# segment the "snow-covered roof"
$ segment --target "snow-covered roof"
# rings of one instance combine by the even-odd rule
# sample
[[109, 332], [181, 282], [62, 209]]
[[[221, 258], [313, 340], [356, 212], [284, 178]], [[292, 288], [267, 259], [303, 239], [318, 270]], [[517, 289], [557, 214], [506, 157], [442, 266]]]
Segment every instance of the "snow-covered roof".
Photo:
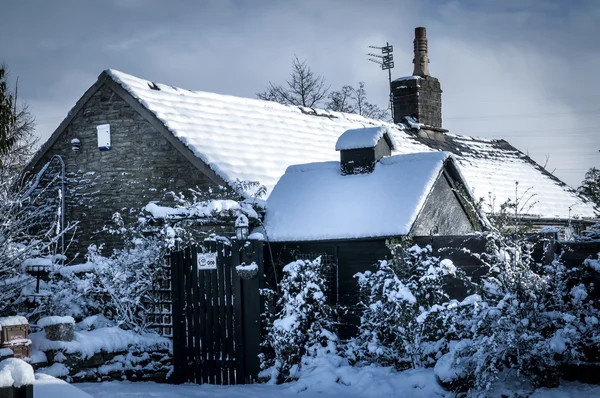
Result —
[[355, 129], [351, 129], [344, 132], [338, 139], [335, 147], [336, 151], [368, 148], [372, 148], [376, 146], [380, 139], [387, 135], [392, 145], [392, 150], [394, 147], [391, 134], [388, 127], [382, 126], [378, 126], [376, 127], [371, 127]]
[[115, 70], [107, 70], [106, 74], [125, 89], [164, 124], [167, 129], [222, 178], [227, 181], [258, 181], [271, 191], [288, 166], [295, 164], [339, 160], [339, 154], [334, 150], [337, 139], [347, 130], [368, 127], [386, 127], [391, 134], [396, 147], [392, 154], [400, 154], [444, 150], [453, 154], [476, 197], [495, 197], [496, 210], [506, 199], [515, 199], [515, 181], [519, 182], [519, 191], [534, 195], [537, 202], [528, 210], [528, 214], [543, 218], [594, 217], [594, 208], [590, 203], [586, 203], [569, 187], [503, 140], [489, 140], [445, 134], [445, 141], [424, 139], [412, 133], [409, 127], [365, 118], [358, 115], [294, 106], [287, 106], [272, 102], [182, 89], [141, 79]]
[[341, 175], [340, 162], [324, 162], [290, 166], [275, 187], [267, 202], [267, 211], [264, 223], [265, 232], [270, 241], [290, 241], [313, 240], [346, 239], [405, 235], [409, 233], [449, 154], [445, 152], [429, 152], [390, 156], [381, 159], [370, 174]]

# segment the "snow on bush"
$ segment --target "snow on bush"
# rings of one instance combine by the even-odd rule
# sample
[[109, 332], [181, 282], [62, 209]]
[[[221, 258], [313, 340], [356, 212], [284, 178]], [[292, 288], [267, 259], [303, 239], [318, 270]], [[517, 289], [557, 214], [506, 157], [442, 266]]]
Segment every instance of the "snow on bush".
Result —
[[61, 238], [68, 239], [76, 225], [61, 225], [61, 194], [56, 165], [48, 163], [31, 181], [24, 181], [20, 185], [17, 177], [8, 184], [7, 180], [0, 183], [0, 316], [10, 315], [16, 313], [26, 313], [29, 305], [34, 301], [35, 279], [25, 271], [32, 265], [43, 265], [52, 267], [61, 262], [64, 257], [61, 254]]
[[87, 273], [82, 276], [72, 276], [76, 286], [81, 288], [86, 299], [95, 302], [95, 307], [102, 312], [104, 316], [115, 321], [121, 327], [138, 331], [146, 331], [150, 324], [149, 312], [155, 305], [157, 299], [154, 294], [158, 281], [164, 277], [165, 267], [165, 257], [168, 252], [169, 246], [168, 240], [164, 239], [165, 233], [156, 235], [146, 236], [135, 230], [128, 230], [129, 235], [125, 241], [125, 248], [115, 251], [110, 258], [102, 257], [95, 246], [90, 247], [88, 253], [88, 260], [94, 267], [93, 272]]
[[600, 223], [597, 223], [592, 225], [587, 229], [583, 231], [582, 231], [580, 235], [575, 235], [574, 237], [576, 241], [591, 241], [600, 242]]
[[335, 317], [334, 309], [327, 301], [327, 267], [321, 263], [321, 258], [313, 260], [298, 260], [287, 265], [283, 269], [284, 274], [280, 284], [280, 295], [276, 303], [277, 312], [275, 318], [271, 322], [263, 345], [268, 353], [261, 354], [261, 377], [267, 377], [273, 382], [282, 382], [297, 378], [304, 363], [310, 362], [310, 358], [337, 351], [337, 338], [334, 325]]
[[482, 300], [470, 306], [454, 317], [455, 329], [462, 331], [459, 342], [451, 346], [450, 351], [435, 365], [439, 378], [454, 388], [480, 393], [492, 390], [500, 375], [509, 370], [529, 379], [535, 387], [543, 386], [554, 387], [558, 385], [564, 365], [571, 361], [586, 359], [586, 354], [591, 349], [597, 349], [599, 341], [598, 324], [599, 320], [598, 303], [591, 298], [591, 286], [585, 284], [586, 277], [584, 269], [567, 269], [558, 255], [548, 266], [536, 263], [533, 258], [533, 249], [538, 240], [515, 234], [489, 233], [488, 238], [488, 252], [480, 256], [490, 271], [481, 279], [480, 290]]
[[393, 257], [389, 262], [385, 261], [380, 262], [375, 271], [367, 271], [356, 275], [360, 289], [362, 313], [358, 334], [349, 345], [349, 355], [359, 363], [376, 363], [401, 369], [432, 366], [442, 354], [447, 343], [446, 338], [452, 329], [450, 311], [458, 305], [455, 301], [450, 301], [444, 287], [449, 278], [467, 278], [449, 261], [433, 256], [431, 246], [421, 248], [417, 245], [411, 246], [406, 242], [390, 244]]

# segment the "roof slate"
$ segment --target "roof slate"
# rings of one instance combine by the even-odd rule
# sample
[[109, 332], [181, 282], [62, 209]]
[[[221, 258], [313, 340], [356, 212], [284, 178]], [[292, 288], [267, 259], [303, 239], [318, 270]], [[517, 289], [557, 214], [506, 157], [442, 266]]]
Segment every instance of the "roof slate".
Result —
[[103, 73], [119, 84], [162, 122], [168, 130], [221, 177], [227, 181], [257, 181], [264, 185], [269, 194], [288, 166], [303, 163], [339, 160], [339, 154], [335, 150], [336, 141], [346, 130], [367, 127], [385, 126], [392, 135], [396, 145], [392, 155], [445, 150], [453, 154], [474, 196], [485, 198], [490, 211], [507, 200], [522, 196], [526, 199], [533, 195], [525, 212], [530, 215], [546, 219], [575, 217], [594, 218], [594, 207], [579, 197], [577, 193], [505, 141], [482, 139], [445, 133], [443, 141], [419, 137], [409, 127], [365, 118], [361, 116], [317, 109], [283, 105], [272, 102], [182, 89], [142, 79], [114, 70], [108, 70]]

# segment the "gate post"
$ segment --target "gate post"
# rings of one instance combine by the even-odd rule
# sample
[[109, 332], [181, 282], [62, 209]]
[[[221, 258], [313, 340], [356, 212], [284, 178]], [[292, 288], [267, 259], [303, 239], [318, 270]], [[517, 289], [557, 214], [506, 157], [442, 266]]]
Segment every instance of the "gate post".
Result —
[[[248, 241], [234, 241], [232, 250], [233, 260], [232, 264], [236, 269], [234, 279], [236, 287], [239, 285], [240, 289], [236, 291], [241, 299], [237, 301], [243, 306], [241, 313], [241, 325], [236, 321], [236, 327], [241, 326], [242, 334], [243, 356], [244, 382], [247, 384], [254, 382], [257, 378], [260, 371], [260, 362], [259, 358], [261, 339], [261, 314], [264, 308], [263, 301], [260, 291], [264, 286], [263, 242], [258, 240], [252, 240]], [[248, 266], [255, 263], [258, 267], [258, 273], [249, 279], [243, 279], [237, 271], [237, 265]]]

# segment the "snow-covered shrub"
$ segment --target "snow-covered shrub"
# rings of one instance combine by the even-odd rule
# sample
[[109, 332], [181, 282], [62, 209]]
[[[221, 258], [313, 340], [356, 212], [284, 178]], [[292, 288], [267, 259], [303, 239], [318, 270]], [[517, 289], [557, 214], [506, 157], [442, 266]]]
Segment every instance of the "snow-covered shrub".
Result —
[[280, 294], [276, 304], [278, 311], [267, 333], [264, 346], [268, 347], [273, 355], [261, 355], [262, 369], [261, 376], [267, 377], [274, 381], [282, 382], [295, 378], [306, 359], [327, 352], [331, 353], [337, 350], [336, 344], [337, 340], [334, 323], [336, 319], [334, 308], [327, 301], [327, 267], [322, 264], [320, 258], [313, 260], [298, 260], [287, 265], [283, 269], [284, 274], [280, 284]]
[[592, 225], [587, 229], [582, 231], [580, 235], [576, 235], [574, 236], [574, 240], [579, 241], [599, 241], [600, 243], [600, 223], [597, 223]]
[[75, 228], [75, 224], [61, 225], [60, 191], [56, 185], [56, 176], [49, 172], [45, 179], [41, 179], [42, 171], [34, 179], [21, 185], [5, 186], [8, 182], [4, 181], [0, 186], [0, 316], [29, 312], [29, 307], [35, 307], [37, 302], [33, 303], [36, 280], [26, 272], [28, 266], [40, 264], [52, 269], [63, 260], [61, 253], [61, 238], [67, 241]]
[[116, 322], [118, 326], [136, 331], [145, 331], [150, 324], [149, 313], [156, 303], [157, 299], [155, 292], [161, 278], [165, 277], [166, 256], [169, 250], [173, 248], [178, 238], [175, 231], [169, 227], [155, 229], [149, 234], [142, 224], [124, 230], [124, 247], [114, 251], [112, 255], [108, 258], [101, 256], [97, 248], [93, 245], [88, 249], [87, 260], [92, 267], [92, 271], [80, 276], [74, 276], [76, 285], [82, 290], [84, 299], [95, 303], [95, 310], [85, 315], [101, 313], [108, 318]]
[[488, 235], [488, 252], [481, 256], [490, 272], [482, 278], [480, 289], [482, 299], [455, 316], [456, 328], [462, 330], [462, 341], [453, 345], [449, 353], [439, 361], [436, 370], [441, 380], [447, 382], [454, 382], [463, 377], [473, 377], [471, 388], [473, 392], [481, 393], [492, 389], [500, 374], [512, 371], [531, 380], [534, 386], [557, 386], [563, 366], [570, 361], [584, 358], [590, 348], [598, 346], [598, 328], [599, 315], [597, 303], [591, 298], [591, 286], [585, 285], [584, 269], [567, 269], [558, 256], [548, 265], [537, 264], [531, 256], [535, 245], [540, 240], [514, 234], [502, 234], [494, 232]]
[[349, 355], [358, 362], [375, 363], [394, 366], [400, 369], [414, 367], [432, 366], [442, 354], [446, 345], [446, 336], [452, 328], [450, 313], [458, 304], [450, 299], [444, 287], [450, 278], [459, 278], [467, 280], [462, 271], [456, 269], [452, 262], [433, 256], [431, 247], [420, 248], [416, 245], [411, 246], [405, 242], [390, 244], [392, 255], [390, 262], [382, 261], [374, 272], [368, 271], [356, 275], [361, 294], [362, 313], [358, 336], [349, 345]]

